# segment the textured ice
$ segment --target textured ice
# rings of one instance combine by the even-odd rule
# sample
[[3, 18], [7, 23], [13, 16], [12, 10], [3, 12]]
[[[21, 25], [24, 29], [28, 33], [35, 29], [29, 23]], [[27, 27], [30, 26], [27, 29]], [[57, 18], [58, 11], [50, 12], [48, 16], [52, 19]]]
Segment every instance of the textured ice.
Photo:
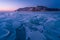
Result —
[[[19, 40], [19, 37], [22, 37], [20, 38], [21, 40], [25, 40], [24, 38], [26, 34], [26, 40], [60, 40], [60, 12], [11, 12], [9, 13], [10, 12], [0, 13], [0, 28], [2, 30], [5, 29], [9, 31], [9, 34], [6, 37], [3, 37], [1, 38], [1, 36], [0, 37], [1, 40]], [[22, 30], [24, 26], [25, 30]], [[0, 32], [0, 34], [4, 35], [2, 34], [3, 32], [2, 33]], [[18, 36], [18, 35], [21, 35], [21, 36]], [[24, 34], [22, 35], [22, 34]], [[19, 30], [18, 30], [19, 29]], [[23, 31], [23, 32], [22, 31]], [[25, 31], [25, 32], [24, 31]], [[21, 33], [20, 32], [21, 32]], [[19, 34], [20, 33], [20, 34]], [[23, 38], [23, 39], [22, 39]]]

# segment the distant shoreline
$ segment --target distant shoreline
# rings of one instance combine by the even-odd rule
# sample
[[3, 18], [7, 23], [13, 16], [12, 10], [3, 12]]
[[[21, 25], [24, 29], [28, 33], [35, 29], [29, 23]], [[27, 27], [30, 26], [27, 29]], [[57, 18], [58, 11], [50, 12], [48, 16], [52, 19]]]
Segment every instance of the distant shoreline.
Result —
[[51, 8], [43, 6], [37, 6], [35, 7], [29, 7], [19, 8], [16, 10], [14, 11], [30, 11], [34, 12], [38, 11], [36, 12], [41, 11], [39, 12], [44, 11], [42, 12], [47, 11], [51, 11], [49, 12], [54, 11], [60, 11], [60, 8]]

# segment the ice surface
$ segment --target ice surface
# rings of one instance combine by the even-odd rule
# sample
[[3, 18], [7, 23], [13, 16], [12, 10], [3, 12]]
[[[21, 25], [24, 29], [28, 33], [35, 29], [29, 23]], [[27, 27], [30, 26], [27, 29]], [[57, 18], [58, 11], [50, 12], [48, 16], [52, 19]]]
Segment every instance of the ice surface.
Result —
[[[6, 37], [2, 38], [0, 37], [1, 40], [5, 39], [6, 40], [15, 40], [16, 39], [17, 40], [17, 36], [16, 38], [17, 35], [16, 33], [22, 32], [20, 31], [21, 27], [23, 29], [22, 27], [24, 27], [26, 31], [26, 32], [25, 32], [21, 34], [17, 34], [23, 36], [22, 37], [23, 38], [24, 38], [23, 35], [21, 35], [26, 33], [26, 39], [27, 40], [60, 40], [60, 36], [57, 35], [60, 35], [60, 24], [59, 26], [60, 22], [60, 12], [9, 12], [11, 13], [6, 12], [4, 13], [0, 13], [0, 29], [3, 28], [1, 29], [6, 29], [11, 33]], [[18, 31], [18, 29], [19, 29], [19, 30]], [[22, 29], [22, 31], [23, 31], [23, 30]], [[2, 33], [3, 33], [3, 32], [2, 31]], [[55, 39], [55, 38], [56, 38], [57, 39]], [[24, 39], [24, 40], [25, 40], [25, 39]]]

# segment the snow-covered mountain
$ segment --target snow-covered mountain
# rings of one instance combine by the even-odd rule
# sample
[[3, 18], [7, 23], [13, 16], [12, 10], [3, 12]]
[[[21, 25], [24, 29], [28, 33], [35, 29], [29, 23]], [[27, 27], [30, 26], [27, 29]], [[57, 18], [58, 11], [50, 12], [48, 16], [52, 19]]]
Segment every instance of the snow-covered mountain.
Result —
[[19, 8], [16, 10], [14, 11], [60, 11], [60, 8], [51, 8], [44, 6], [37, 6], [35, 7], [29, 7]]

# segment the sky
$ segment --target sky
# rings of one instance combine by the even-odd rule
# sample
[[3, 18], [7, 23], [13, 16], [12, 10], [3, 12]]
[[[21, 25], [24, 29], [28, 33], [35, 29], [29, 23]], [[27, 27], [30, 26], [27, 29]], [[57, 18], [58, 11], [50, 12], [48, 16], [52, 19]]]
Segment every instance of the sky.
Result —
[[34, 6], [38, 6], [37, 5], [50, 7], [55, 8], [60, 8], [60, 0], [0, 0], [0, 11], [8, 11], [6, 10], [11, 11], [18, 9], [19, 8]]

